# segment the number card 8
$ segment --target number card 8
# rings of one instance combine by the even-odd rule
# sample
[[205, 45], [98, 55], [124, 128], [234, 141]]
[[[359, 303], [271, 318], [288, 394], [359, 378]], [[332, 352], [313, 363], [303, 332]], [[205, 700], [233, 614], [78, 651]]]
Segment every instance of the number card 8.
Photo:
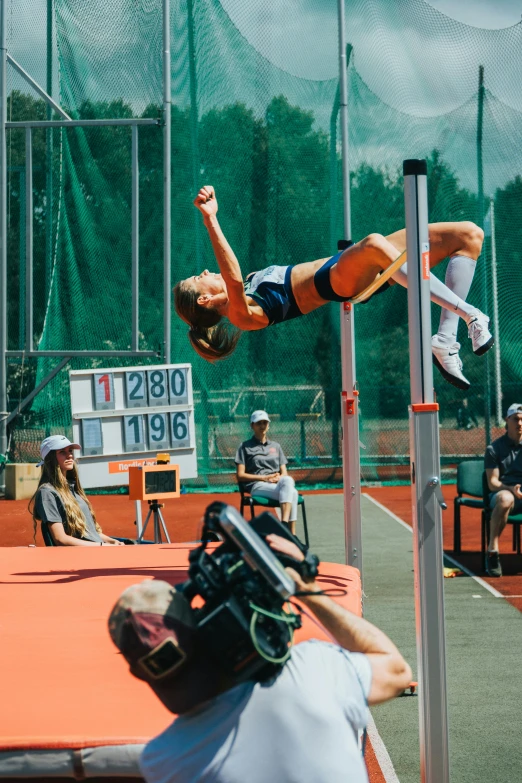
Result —
[[177, 449], [190, 447], [189, 415], [188, 411], [184, 411], [170, 414], [171, 422], [171, 432], [172, 448]]
[[157, 370], [147, 371], [148, 384], [149, 402], [149, 406], [166, 405], [169, 403], [168, 389], [167, 370]]

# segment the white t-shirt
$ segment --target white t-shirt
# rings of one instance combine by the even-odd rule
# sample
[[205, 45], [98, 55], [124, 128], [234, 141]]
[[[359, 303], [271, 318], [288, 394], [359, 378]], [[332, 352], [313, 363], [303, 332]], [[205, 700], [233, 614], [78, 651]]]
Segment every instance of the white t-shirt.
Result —
[[178, 717], [165, 731], [146, 746], [141, 758], [141, 769], [147, 783], [339, 783], [368, 783], [367, 773], [358, 745], [358, 731], [366, 726], [367, 700], [372, 678], [370, 662], [365, 655], [346, 651], [331, 644], [312, 640], [298, 644], [277, 679], [266, 684], [249, 682], [236, 686], [188, 714]]

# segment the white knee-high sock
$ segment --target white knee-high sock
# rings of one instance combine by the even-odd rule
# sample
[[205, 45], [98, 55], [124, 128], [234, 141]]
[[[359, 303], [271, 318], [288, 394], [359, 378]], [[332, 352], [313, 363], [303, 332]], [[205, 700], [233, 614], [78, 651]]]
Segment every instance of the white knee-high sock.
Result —
[[[477, 309], [469, 305], [466, 301], [455, 294], [443, 283], [430, 272], [430, 295], [431, 300], [446, 310], [464, 319]], [[391, 278], [404, 287], [408, 288], [407, 268], [408, 264], [406, 262]]]
[[[473, 280], [477, 262], [472, 258], [460, 255], [456, 255], [451, 257], [447, 267], [445, 279], [445, 285], [457, 296], [462, 300], [466, 300]], [[453, 344], [457, 340], [457, 336], [459, 316], [457, 312], [442, 309], [438, 331], [438, 336], [440, 340]]]

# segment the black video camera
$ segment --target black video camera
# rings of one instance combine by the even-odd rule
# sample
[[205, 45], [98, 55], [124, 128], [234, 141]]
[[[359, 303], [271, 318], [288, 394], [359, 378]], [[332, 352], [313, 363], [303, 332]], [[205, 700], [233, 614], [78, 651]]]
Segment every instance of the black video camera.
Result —
[[[294, 630], [302, 625], [300, 615], [293, 612], [285, 612], [282, 607], [296, 591], [295, 582], [285, 570], [285, 566], [291, 566], [304, 576], [315, 577], [319, 560], [314, 556], [308, 554], [303, 562], [287, 556], [276, 554], [262, 539], [271, 531], [292, 539], [305, 554], [305, 549], [271, 514], [263, 513], [247, 524], [235, 508], [215, 501], [205, 511], [202, 545], [191, 551], [189, 557], [189, 580], [178, 587], [191, 602], [198, 595], [204, 600], [203, 606], [193, 608], [199, 638], [202, 648], [224, 672], [238, 682], [248, 679], [265, 680], [279, 671], [289, 657]], [[208, 542], [218, 534], [224, 541], [212, 551], [207, 550]]]

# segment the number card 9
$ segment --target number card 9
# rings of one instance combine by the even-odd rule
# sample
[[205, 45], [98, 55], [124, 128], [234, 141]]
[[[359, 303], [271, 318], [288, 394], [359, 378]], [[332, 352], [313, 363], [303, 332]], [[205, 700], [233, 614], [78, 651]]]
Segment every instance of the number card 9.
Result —
[[95, 409], [98, 410], [113, 410], [115, 407], [113, 373], [105, 373], [103, 374], [93, 374]]
[[157, 370], [147, 371], [149, 402], [149, 406], [167, 405], [169, 401], [168, 392], [168, 387], [167, 370]]
[[189, 415], [188, 411], [170, 413], [171, 425], [171, 433], [172, 449], [177, 449], [190, 447]]
[[166, 449], [170, 448], [170, 443], [168, 423], [166, 413], [156, 413], [148, 416], [148, 424], [149, 448], [151, 451], [159, 449]]
[[147, 406], [147, 388], [145, 380], [145, 371], [132, 371], [125, 373], [125, 380], [127, 407], [132, 408]]

